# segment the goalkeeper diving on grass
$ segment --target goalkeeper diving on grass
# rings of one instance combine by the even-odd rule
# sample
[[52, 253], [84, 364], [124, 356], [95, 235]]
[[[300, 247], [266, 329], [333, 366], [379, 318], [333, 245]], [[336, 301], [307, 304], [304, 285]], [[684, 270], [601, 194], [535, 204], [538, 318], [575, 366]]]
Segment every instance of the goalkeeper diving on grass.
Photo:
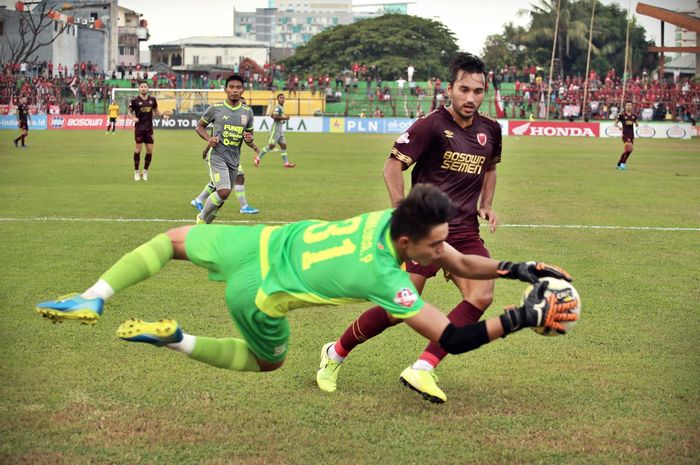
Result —
[[[431, 185], [417, 184], [397, 208], [367, 213], [340, 221], [309, 220], [278, 226], [191, 225], [175, 228], [157, 236], [124, 256], [105, 272], [94, 285], [81, 294], [74, 294], [38, 304], [35, 311], [53, 321], [73, 320], [94, 324], [103, 312], [103, 303], [116, 293], [153, 276], [172, 259], [187, 260], [209, 271], [209, 279], [226, 282], [225, 300], [231, 317], [243, 338], [212, 338], [187, 334], [177, 321], [166, 319], [152, 323], [131, 318], [118, 327], [117, 336], [127, 342], [138, 342], [167, 347], [206, 364], [235, 371], [270, 371], [279, 368], [287, 356], [290, 331], [288, 316], [290, 310], [317, 305], [336, 305], [358, 301], [370, 301], [384, 308], [392, 317], [401, 319], [422, 336], [437, 343], [451, 354], [464, 353], [526, 327], [562, 328], [562, 322], [575, 320], [577, 316], [566, 313], [578, 302], [560, 303], [544, 295], [548, 283], [537, 279], [548, 276], [571, 281], [569, 274], [559, 268], [536, 262], [515, 263], [460, 253], [444, 241], [448, 234], [448, 221], [456, 209], [447, 196]], [[436, 263], [455, 275], [476, 279], [509, 278], [535, 284], [520, 306], [506, 308], [502, 315], [462, 327], [453, 325], [443, 313], [422, 299], [401, 266], [408, 259], [423, 264]]]

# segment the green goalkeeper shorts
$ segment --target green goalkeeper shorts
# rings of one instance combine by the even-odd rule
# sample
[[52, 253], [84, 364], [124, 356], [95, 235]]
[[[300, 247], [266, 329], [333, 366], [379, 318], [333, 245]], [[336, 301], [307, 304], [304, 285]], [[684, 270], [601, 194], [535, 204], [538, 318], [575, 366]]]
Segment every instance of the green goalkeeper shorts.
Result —
[[226, 282], [225, 300], [231, 317], [251, 350], [259, 359], [273, 363], [282, 361], [286, 356], [290, 331], [289, 323], [286, 317], [274, 318], [260, 311], [255, 304], [255, 298], [262, 281], [260, 262], [260, 236], [265, 226], [197, 225], [188, 232], [185, 243], [185, 247], [188, 258], [191, 262], [208, 270], [210, 280]]

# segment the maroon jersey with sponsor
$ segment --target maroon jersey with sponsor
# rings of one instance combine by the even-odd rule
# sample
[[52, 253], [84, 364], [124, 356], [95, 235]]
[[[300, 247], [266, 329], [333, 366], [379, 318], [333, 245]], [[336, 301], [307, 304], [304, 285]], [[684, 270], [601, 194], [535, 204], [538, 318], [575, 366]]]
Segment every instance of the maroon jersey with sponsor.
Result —
[[617, 119], [622, 125], [622, 138], [630, 140], [634, 139], [634, 126], [637, 120], [636, 115], [632, 114], [628, 114], [623, 112], [619, 114]]
[[27, 127], [28, 124], [29, 106], [25, 104], [24, 104], [19, 103], [17, 107], [17, 117], [19, 124], [23, 126], [23, 127]]
[[138, 96], [130, 101], [130, 109], [139, 120], [135, 124], [135, 132], [153, 132], [153, 113], [157, 108], [157, 102], [155, 97], [149, 96], [144, 99]]
[[495, 165], [501, 161], [502, 141], [501, 127], [498, 122], [479, 113], [475, 115], [471, 125], [463, 129], [456, 123], [447, 109], [441, 107], [413, 124], [408, 130], [397, 139], [391, 152], [392, 156], [409, 166], [415, 163], [412, 173], [412, 184], [421, 183], [429, 183], [436, 186], [449, 196], [459, 210], [458, 214], [450, 220], [450, 234], [462, 230], [478, 230], [477, 205], [486, 171], [495, 169]]

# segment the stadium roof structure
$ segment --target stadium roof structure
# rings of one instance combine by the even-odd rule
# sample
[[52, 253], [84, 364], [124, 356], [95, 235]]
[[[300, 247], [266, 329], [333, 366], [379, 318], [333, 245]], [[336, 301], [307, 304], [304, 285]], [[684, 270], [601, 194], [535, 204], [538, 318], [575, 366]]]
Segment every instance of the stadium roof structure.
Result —
[[149, 45], [149, 48], [180, 46], [216, 47], [254, 47], [267, 48], [270, 46], [263, 42], [256, 41], [232, 36], [194, 36], [165, 43]]
[[651, 47], [647, 50], [651, 52], [656, 52], [661, 54], [660, 67], [660, 75], [664, 74], [664, 66], [663, 53], [668, 52], [695, 53], [695, 75], [700, 74], [700, 47], [696, 42], [695, 46], [681, 47], [671, 47], [663, 46], [664, 40], [664, 23], [667, 22], [696, 33], [696, 38], [700, 33], [700, 19], [696, 16], [697, 10], [694, 12], [679, 12], [646, 4], [639, 2], [636, 7], [636, 12], [640, 14], [654, 18], [659, 19], [661, 23], [661, 46], [657, 47]]

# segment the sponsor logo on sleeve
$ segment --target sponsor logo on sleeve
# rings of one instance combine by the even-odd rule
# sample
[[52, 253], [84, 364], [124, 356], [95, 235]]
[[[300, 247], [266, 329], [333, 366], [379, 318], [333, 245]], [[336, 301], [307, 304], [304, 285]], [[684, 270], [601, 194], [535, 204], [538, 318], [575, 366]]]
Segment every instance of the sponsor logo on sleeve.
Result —
[[408, 132], [404, 132], [403, 134], [396, 139], [396, 143], [398, 144], [409, 143], [410, 141]]
[[407, 288], [401, 288], [396, 294], [394, 298], [394, 303], [406, 307], [410, 307], [417, 301], [418, 297], [411, 289]]

